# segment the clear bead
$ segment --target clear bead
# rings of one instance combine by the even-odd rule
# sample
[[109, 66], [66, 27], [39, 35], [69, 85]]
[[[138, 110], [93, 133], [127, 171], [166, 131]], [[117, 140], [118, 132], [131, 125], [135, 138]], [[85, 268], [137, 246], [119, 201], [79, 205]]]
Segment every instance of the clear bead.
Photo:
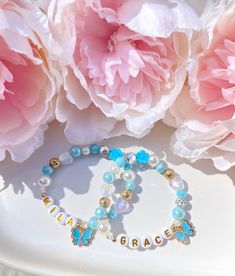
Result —
[[101, 194], [105, 197], [109, 197], [114, 194], [114, 193], [116, 189], [114, 185], [112, 184], [107, 183], [103, 183], [101, 186]]
[[69, 152], [65, 152], [63, 153], [62, 153], [59, 157], [60, 162], [64, 165], [69, 165], [69, 164], [73, 163], [73, 158], [70, 154]]
[[175, 202], [177, 206], [181, 207], [185, 207], [186, 203], [186, 201], [185, 200], [181, 198], [177, 198]]
[[177, 174], [174, 178], [169, 181], [169, 183], [170, 187], [176, 191], [181, 190], [183, 190], [185, 188], [186, 184], [184, 180], [178, 175]]
[[90, 154], [90, 148], [86, 146], [83, 146], [81, 150], [83, 155], [86, 156]]

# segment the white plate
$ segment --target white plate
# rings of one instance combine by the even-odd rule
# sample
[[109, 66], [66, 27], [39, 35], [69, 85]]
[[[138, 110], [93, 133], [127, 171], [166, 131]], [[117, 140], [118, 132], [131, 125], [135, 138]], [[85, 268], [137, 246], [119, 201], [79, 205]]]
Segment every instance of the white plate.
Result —
[[[108, 140], [104, 143], [113, 146], [132, 147], [139, 146], [162, 155], [165, 153], [169, 162], [175, 170], [181, 174], [189, 183], [189, 192], [192, 197], [190, 215], [196, 229], [196, 235], [188, 247], [171, 240], [164, 247], [146, 251], [131, 251], [112, 243], [98, 235], [89, 248], [77, 248], [72, 245], [69, 232], [66, 228], [57, 224], [47, 213], [38, 198], [38, 190], [33, 183], [39, 177], [41, 166], [47, 162], [49, 158], [67, 149], [69, 145], [63, 137], [62, 128], [54, 123], [47, 134], [44, 146], [23, 164], [17, 164], [7, 160], [1, 163], [1, 173], [5, 181], [5, 187], [0, 194], [0, 262], [20, 270], [42, 275], [120, 275], [176, 275], [235, 276], [234, 258], [235, 238], [234, 234], [235, 224], [235, 188], [233, 184], [235, 177], [235, 171], [224, 174], [215, 170], [210, 161], [201, 161], [194, 164], [190, 164], [172, 155], [169, 146], [169, 137], [172, 131], [170, 128], [160, 125], [144, 138], [139, 140], [128, 137], [117, 138]], [[87, 220], [94, 212], [100, 195], [99, 190], [103, 172], [109, 168], [110, 163], [106, 160], [100, 160], [95, 157], [87, 157], [60, 171], [56, 174], [51, 193], [69, 213]], [[159, 174], [149, 171], [142, 174], [144, 180], [139, 185], [133, 211], [115, 223], [116, 232], [126, 231], [132, 235], [155, 234], [162, 226], [169, 225], [171, 221], [170, 213], [174, 202], [174, 198], [165, 181]]]

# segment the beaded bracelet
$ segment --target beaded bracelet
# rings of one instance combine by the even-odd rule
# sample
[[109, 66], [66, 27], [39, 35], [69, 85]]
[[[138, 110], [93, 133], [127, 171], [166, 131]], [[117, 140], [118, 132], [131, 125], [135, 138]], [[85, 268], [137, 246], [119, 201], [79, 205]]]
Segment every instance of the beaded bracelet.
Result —
[[[136, 164], [140, 167], [150, 168], [155, 169], [169, 181], [169, 185], [176, 193], [176, 206], [172, 211], [172, 215], [175, 221], [171, 226], [165, 228], [158, 234], [152, 236], [147, 236], [140, 238], [137, 236], [129, 237], [125, 234], [119, 234], [116, 239], [110, 230], [106, 238], [116, 241], [123, 246], [127, 246], [132, 249], [136, 249], [140, 247], [146, 249], [152, 246], [161, 246], [166, 238], [166, 240], [173, 238], [184, 244], [189, 244], [189, 237], [194, 235], [195, 231], [191, 223], [186, 218], [185, 220], [186, 213], [184, 209], [186, 203], [185, 199], [187, 195], [185, 188], [186, 182], [168, 166], [166, 162], [161, 159], [159, 163], [156, 155], [149, 155], [146, 151], [142, 150], [135, 154], [131, 153], [127, 154], [127, 160], [130, 165]], [[128, 201], [132, 196], [129, 196], [136, 187], [136, 185], [133, 181], [132, 171], [128, 170], [122, 173], [122, 177], [125, 181], [128, 180], [126, 184], [126, 190], [120, 194], [120, 198], [117, 198], [114, 204], [115, 218], [120, 213], [127, 210], [127, 206], [129, 206]], [[117, 170], [113, 168], [113, 170], [116, 174], [121, 173], [119, 169], [126, 166], [126, 162], [119, 157], [115, 161]], [[124, 177], [128, 175], [128, 178]]]
[[[69, 151], [63, 153], [58, 157], [54, 157], [49, 160], [49, 165], [43, 166], [42, 171], [43, 174], [38, 181], [41, 191], [41, 198], [43, 203], [48, 209], [48, 213], [53, 217], [61, 224], [71, 228], [71, 234], [72, 240], [74, 245], [83, 246], [89, 245], [94, 237], [95, 231], [94, 227], [90, 227], [89, 225], [92, 225], [92, 219], [88, 222], [82, 220], [66, 214], [65, 212], [62, 212], [59, 206], [54, 204], [54, 199], [48, 195], [47, 190], [51, 183], [51, 177], [55, 171], [63, 165], [68, 165], [72, 163], [76, 159], [78, 159], [82, 156], [86, 156], [90, 154], [90, 153], [95, 155], [100, 154], [107, 159], [109, 159], [109, 154], [110, 150], [108, 146], [103, 146], [99, 147], [98, 145], [94, 144], [89, 147], [87, 146], [80, 147], [78, 146], [72, 146]], [[105, 208], [101, 206], [106, 203], [101, 197], [100, 202], [100, 207], [96, 209], [96, 216], [103, 221], [102, 218], [106, 213]], [[97, 229], [102, 231], [104, 227], [108, 227], [101, 223], [99, 228]]]

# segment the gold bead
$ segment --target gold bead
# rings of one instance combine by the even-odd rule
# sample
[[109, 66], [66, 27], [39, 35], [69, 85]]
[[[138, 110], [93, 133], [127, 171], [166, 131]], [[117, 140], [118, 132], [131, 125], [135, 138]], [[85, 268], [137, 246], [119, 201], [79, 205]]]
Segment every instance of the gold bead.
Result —
[[175, 175], [175, 173], [173, 169], [167, 169], [164, 174], [164, 176], [165, 176], [167, 180], [171, 180]]
[[110, 205], [110, 199], [106, 197], [102, 197], [102, 199], [101, 197], [99, 203], [101, 207], [108, 208]]
[[52, 157], [49, 161], [49, 164], [52, 168], [57, 169], [60, 167], [60, 162], [59, 158], [55, 157], [53, 159]]
[[125, 191], [122, 191], [120, 195], [122, 199], [127, 201], [131, 200], [132, 196], [132, 192], [127, 190], [123, 190]]

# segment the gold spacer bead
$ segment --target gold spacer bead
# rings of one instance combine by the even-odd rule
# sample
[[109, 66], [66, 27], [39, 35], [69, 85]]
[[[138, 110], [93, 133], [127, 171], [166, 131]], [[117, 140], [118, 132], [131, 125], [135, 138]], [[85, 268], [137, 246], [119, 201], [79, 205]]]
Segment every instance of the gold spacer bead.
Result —
[[168, 180], [174, 179], [173, 178], [175, 175], [175, 171], [172, 169], [167, 169], [164, 174], [165, 178]]
[[54, 157], [49, 160], [49, 164], [52, 168], [57, 169], [60, 167], [60, 161], [58, 157]]
[[106, 197], [102, 197], [101, 199], [100, 197], [99, 203], [101, 207], [108, 208], [110, 205], [110, 199]]
[[132, 196], [132, 192], [127, 190], [123, 190], [125, 191], [122, 191], [120, 195], [122, 199], [127, 201], [131, 200]]

